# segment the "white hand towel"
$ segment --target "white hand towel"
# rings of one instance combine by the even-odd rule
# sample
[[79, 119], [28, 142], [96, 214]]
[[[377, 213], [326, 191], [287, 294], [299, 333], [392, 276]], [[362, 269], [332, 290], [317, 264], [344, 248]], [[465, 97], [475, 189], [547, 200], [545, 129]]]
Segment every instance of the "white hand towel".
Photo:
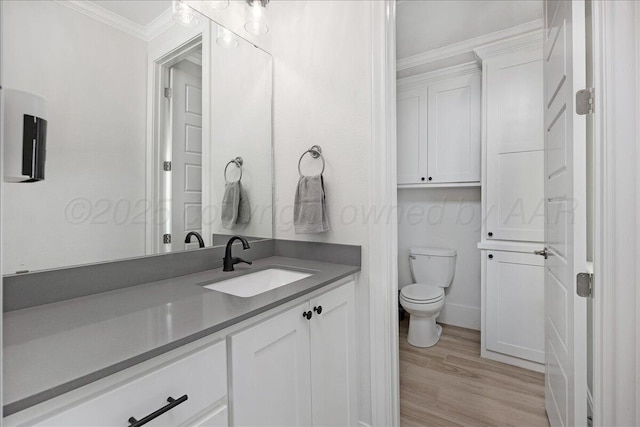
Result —
[[294, 202], [294, 225], [296, 234], [319, 233], [329, 231], [329, 225], [326, 205], [323, 178], [321, 174], [314, 176], [304, 176], [300, 177], [298, 184]]

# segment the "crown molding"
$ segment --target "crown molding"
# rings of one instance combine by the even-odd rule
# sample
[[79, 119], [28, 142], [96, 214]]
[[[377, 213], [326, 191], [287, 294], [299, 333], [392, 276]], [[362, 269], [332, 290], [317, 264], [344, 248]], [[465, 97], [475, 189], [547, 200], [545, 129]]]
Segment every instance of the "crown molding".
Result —
[[474, 53], [476, 49], [482, 46], [518, 36], [524, 34], [539, 30], [543, 28], [543, 20], [540, 19], [506, 29], [484, 35], [464, 41], [440, 48], [435, 49], [409, 57], [401, 59], [397, 61], [397, 70], [403, 70], [464, 54]]
[[140, 25], [96, 4], [91, 1], [83, 0], [54, 0], [59, 4], [78, 12], [142, 40], [149, 41], [156, 37], [161, 33], [169, 28], [173, 25], [171, 8], [164, 12], [147, 26]]
[[474, 53], [480, 60], [484, 60], [494, 56], [503, 54], [528, 47], [541, 47], [543, 42], [543, 32], [541, 29], [535, 31], [508, 39], [488, 44], [474, 49]]
[[424, 85], [447, 78], [451, 78], [481, 72], [481, 68], [477, 60], [432, 71], [416, 75], [403, 78], [397, 80], [397, 89], [400, 90], [404, 88], [414, 87]]

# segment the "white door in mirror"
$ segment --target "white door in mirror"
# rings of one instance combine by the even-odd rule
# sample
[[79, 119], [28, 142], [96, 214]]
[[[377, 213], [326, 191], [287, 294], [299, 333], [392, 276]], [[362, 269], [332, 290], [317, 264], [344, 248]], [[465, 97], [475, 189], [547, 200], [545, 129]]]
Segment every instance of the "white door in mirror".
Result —
[[268, 269], [232, 278], [204, 286], [205, 288], [241, 297], [251, 297], [277, 288], [311, 276], [311, 273], [300, 272], [278, 268]]

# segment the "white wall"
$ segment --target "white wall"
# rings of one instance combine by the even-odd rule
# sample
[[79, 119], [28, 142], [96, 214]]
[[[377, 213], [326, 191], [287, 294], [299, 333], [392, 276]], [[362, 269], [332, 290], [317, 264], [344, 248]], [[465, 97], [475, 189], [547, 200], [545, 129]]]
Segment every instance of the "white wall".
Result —
[[477, 244], [480, 240], [481, 216], [480, 188], [433, 188], [431, 189], [403, 189], [398, 191], [398, 232], [399, 240], [398, 251], [399, 287], [413, 283], [409, 267], [409, 248], [415, 246], [438, 247], [455, 249], [457, 253], [455, 276], [452, 284], [446, 291], [445, 306], [438, 320], [444, 323], [480, 330], [481, 287], [480, 278], [480, 252], [477, 248]]
[[[145, 200], [145, 181], [146, 43], [57, 3], [49, 1], [4, 1], [3, 6], [3, 34], [5, 38], [3, 64], [4, 87], [25, 90], [41, 95], [47, 100], [49, 113], [45, 181], [31, 184], [12, 184], [3, 186], [3, 273], [8, 274], [20, 269], [36, 270], [140, 255], [144, 254], [144, 218], [138, 225], [126, 220], [124, 225], [117, 225], [118, 218], [114, 217], [115, 204], [121, 200], [122, 216], [126, 204]], [[72, 213], [72, 202], [84, 198]]]

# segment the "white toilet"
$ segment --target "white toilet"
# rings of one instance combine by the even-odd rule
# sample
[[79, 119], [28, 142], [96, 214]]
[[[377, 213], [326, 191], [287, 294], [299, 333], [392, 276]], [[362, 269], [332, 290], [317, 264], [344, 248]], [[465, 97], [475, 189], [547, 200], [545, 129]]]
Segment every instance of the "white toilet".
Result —
[[456, 257], [456, 251], [450, 249], [415, 247], [410, 249], [409, 261], [411, 274], [415, 283], [401, 288], [399, 299], [400, 303], [404, 310], [410, 314], [410, 320], [408, 336], [408, 343], [417, 347], [431, 347], [438, 342], [442, 329], [440, 325], [436, 325], [436, 319], [444, 305], [445, 294], [443, 289], [450, 285], [454, 277]]

